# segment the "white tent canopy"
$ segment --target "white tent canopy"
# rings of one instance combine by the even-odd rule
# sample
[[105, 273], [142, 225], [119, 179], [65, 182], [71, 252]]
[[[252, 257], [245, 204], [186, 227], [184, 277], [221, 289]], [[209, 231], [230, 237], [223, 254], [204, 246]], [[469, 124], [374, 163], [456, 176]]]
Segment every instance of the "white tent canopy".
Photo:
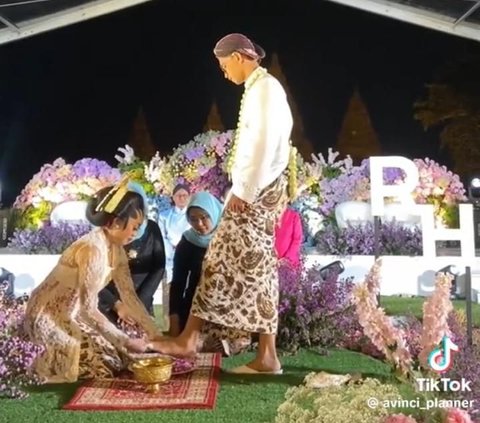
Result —
[[2, 0], [0, 3], [0, 45], [6, 43], [72, 24], [90, 19], [126, 8], [150, 1], [152, 0], [33, 0]]
[[329, 1], [363, 10], [369, 12], [392, 18], [431, 29], [474, 40], [480, 41], [480, 0], [329, 0]]
[[[0, 0], [0, 45], [6, 43], [110, 13], [153, 0]], [[373, 13], [458, 36], [480, 41], [480, 0], [329, 0], [329, 1]]]

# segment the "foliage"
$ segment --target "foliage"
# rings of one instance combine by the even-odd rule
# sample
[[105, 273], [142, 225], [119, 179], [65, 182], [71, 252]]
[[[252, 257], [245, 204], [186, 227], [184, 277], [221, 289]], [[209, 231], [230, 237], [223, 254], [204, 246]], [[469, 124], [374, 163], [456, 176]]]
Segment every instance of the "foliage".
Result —
[[442, 129], [440, 136], [442, 147], [448, 149], [452, 154], [455, 164], [455, 172], [466, 175], [477, 170], [480, 159], [480, 145], [478, 141], [480, 134], [480, 82], [478, 78], [480, 70], [480, 56], [477, 54], [468, 56], [442, 69], [431, 84], [427, 85], [427, 92], [425, 97], [417, 101], [414, 105], [415, 112], [414, 116], [423, 126], [425, 130], [438, 127]]

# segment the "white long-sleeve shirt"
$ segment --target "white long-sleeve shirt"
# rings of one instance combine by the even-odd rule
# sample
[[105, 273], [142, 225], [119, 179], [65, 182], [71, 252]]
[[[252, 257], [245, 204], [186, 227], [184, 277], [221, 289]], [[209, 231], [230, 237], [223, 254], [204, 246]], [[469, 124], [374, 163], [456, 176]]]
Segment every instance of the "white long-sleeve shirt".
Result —
[[232, 185], [231, 193], [249, 203], [253, 203], [262, 190], [278, 178], [288, 165], [290, 148], [289, 142], [293, 125], [293, 121], [291, 112], [284, 89], [276, 78], [267, 73], [257, 79], [256, 72], [265, 72], [264, 68], [257, 68], [245, 82], [245, 95], [243, 101], [242, 113], [237, 141], [237, 146], [231, 171]]
[[176, 246], [180, 240], [185, 231], [190, 228], [190, 224], [188, 222], [186, 214], [186, 208], [182, 209], [173, 206], [161, 213], [158, 218], [158, 224], [163, 236], [166, 260], [166, 272], [167, 282], [172, 281], [173, 269], [173, 260]]

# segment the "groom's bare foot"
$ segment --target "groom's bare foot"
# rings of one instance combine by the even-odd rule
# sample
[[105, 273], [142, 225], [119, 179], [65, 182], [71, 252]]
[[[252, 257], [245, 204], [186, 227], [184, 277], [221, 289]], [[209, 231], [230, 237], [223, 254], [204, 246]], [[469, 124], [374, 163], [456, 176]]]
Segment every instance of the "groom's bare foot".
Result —
[[282, 367], [280, 361], [276, 358], [270, 358], [260, 359], [256, 358], [252, 361], [246, 364], [248, 367], [254, 370], [261, 372], [272, 372], [279, 371]]
[[150, 343], [150, 347], [154, 350], [161, 353], [178, 357], [185, 357], [190, 358], [196, 356], [196, 350], [194, 346], [178, 337], [174, 338], [154, 341]]

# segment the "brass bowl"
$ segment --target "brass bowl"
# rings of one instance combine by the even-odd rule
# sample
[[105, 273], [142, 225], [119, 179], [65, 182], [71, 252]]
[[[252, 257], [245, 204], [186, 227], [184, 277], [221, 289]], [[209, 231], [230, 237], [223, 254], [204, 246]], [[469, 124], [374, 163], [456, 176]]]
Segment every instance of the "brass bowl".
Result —
[[129, 365], [129, 369], [133, 372], [135, 380], [143, 384], [147, 385], [147, 391], [153, 393], [160, 391], [160, 384], [166, 383], [171, 377], [173, 365], [173, 359], [168, 357], [156, 357], [152, 358], [142, 359], [134, 362]]

